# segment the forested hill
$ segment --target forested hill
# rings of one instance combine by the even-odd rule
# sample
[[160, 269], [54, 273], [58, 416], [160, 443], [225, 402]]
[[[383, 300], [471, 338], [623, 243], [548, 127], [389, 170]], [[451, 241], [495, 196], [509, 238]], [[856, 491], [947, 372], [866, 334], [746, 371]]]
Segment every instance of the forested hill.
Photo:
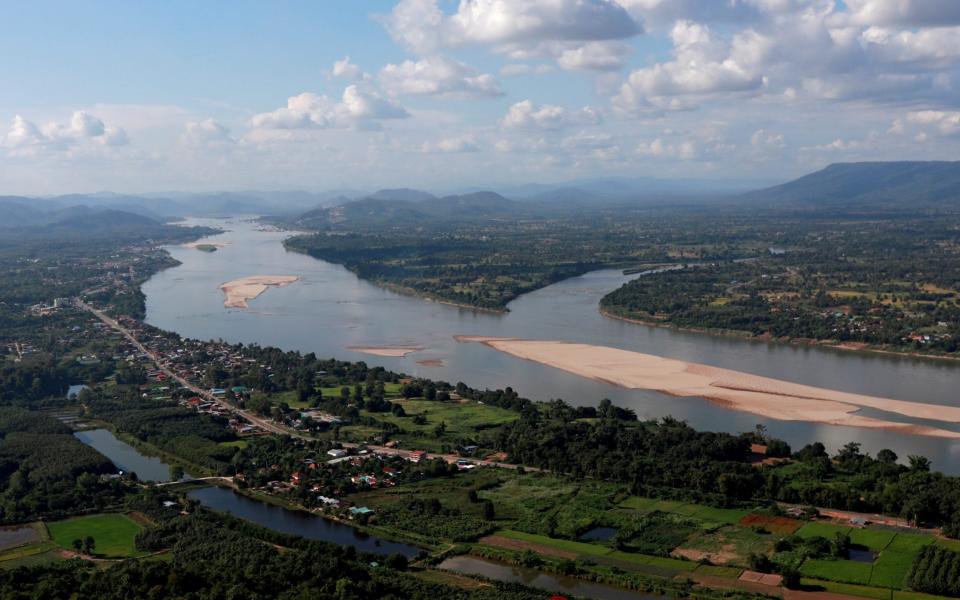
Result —
[[945, 162], [941, 161], [915, 162], [890, 162], [835, 163], [823, 169], [784, 184], [743, 194], [739, 199], [751, 202], [764, 203], [771, 207], [786, 205], [802, 208], [865, 208], [914, 210], [919, 207], [947, 206], [960, 204], [960, 162]]
[[466, 222], [481, 219], [491, 219], [512, 217], [527, 212], [527, 207], [493, 192], [484, 191], [460, 195], [454, 195], [438, 198], [425, 195], [416, 200], [408, 199], [412, 194], [387, 197], [381, 193], [328, 208], [315, 209], [299, 216], [295, 221], [296, 226], [315, 229], [337, 226], [353, 228], [372, 228], [422, 225], [432, 223]]

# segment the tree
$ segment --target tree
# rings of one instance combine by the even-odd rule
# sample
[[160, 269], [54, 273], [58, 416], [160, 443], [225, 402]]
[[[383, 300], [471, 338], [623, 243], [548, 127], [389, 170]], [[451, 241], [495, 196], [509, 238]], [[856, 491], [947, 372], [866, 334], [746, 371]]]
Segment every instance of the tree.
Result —
[[169, 474], [170, 472], [170, 479], [173, 481], [178, 481], [184, 478], [185, 474], [184, 470], [182, 466], [178, 464], [170, 465]]
[[83, 540], [79, 538], [77, 538], [72, 541], [72, 546], [77, 553], [78, 553], [82, 552], [83, 548]]
[[405, 571], [408, 567], [408, 559], [403, 555], [398, 553], [394, 553], [385, 558], [385, 566], [392, 569], [400, 571]]
[[926, 457], [918, 455], [909, 455], [908, 460], [910, 470], [916, 472], [929, 472], [931, 468], [931, 461]]
[[83, 550], [87, 554], [93, 554], [95, 549], [96, 545], [95, 539], [89, 535], [84, 538], [82, 544]]

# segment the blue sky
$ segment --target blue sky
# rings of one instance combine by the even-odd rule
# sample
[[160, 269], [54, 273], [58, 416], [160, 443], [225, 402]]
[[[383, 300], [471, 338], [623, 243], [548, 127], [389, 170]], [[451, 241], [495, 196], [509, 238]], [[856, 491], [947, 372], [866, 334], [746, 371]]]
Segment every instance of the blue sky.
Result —
[[332, 0], [320, 2], [30, 2], [4, 5], [4, 35], [0, 36], [0, 193], [42, 194], [83, 191], [370, 188], [401, 185], [435, 190], [609, 175], [749, 179], [787, 178], [839, 160], [954, 159], [959, 142], [960, 2], [937, 0], [601, 0]]

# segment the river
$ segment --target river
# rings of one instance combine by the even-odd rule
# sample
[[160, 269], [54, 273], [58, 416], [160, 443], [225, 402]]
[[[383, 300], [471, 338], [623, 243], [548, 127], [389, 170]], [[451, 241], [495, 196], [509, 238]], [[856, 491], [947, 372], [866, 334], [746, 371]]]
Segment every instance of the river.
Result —
[[490, 560], [467, 556], [457, 556], [446, 559], [437, 566], [439, 568], [467, 575], [477, 575], [504, 582], [518, 583], [552, 592], [570, 594], [580, 597], [601, 600], [666, 600], [667, 597], [645, 594], [602, 584], [593, 583], [566, 576], [550, 574], [539, 571], [506, 564]]
[[118, 439], [111, 431], [104, 429], [93, 429], [74, 433], [75, 438], [92, 447], [106, 457], [120, 470], [126, 473], [135, 473], [140, 481], [170, 482], [170, 465], [155, 457], [145, 455], [132, 446]]
[[[283, 249], [282, 241], [289, 233], [265, 230], [248, 219], [191, 219], [187, 224], [207, 225], [228, 231], [202, 241], [229, 244], [213, 253], [182, 247], [168, 248], [181, 265], [158, 273], [142, 286], [147, 300], [147, 323], [191, 337], [270, 345], [372, 364], [420, 376], [492, 388], [509, 386], [534, 399], [562, 398], [574, 405], [593, 405], [605, 397], [635, 410], [642, 419], [673, 415], [698, 428], [736, 432], [750, 430], [759, 423], [795, 447], [817, 440], [834, 450], [850, 441], [859, 441], [868, 452], [889, 448], [901, 455], [924, 454], [933, 460], [935, 468], [953, 473], [960, 472], [960, 442], [872, 430], [768, 419], [725, 409], [697, 398], [676, 398], [649, 391], [623, 389], [503, 354], [480, 344], [459, 344], [452, 337], [459, 334], [570, 341], [604, 345], [747, 372], [810, 385], [913, 401], [957, 406], [960, 364], [902, 356], [864, 353], [728, 338], [643, 326], [603, 317], [597, 310], [600, 297], [638, 275], [625, 276], [618, 270], [599, 270], [526, 294], [509, 305], [510, 312], [502, 315], [464, 309], [397, 294], [361, 280], [342, 267]], [[224, 308], [220, 283], [251, 275], [298, 275], [302, 280], [284, 287], [269, 289], [245, 310]], [[400, 359], [352, 352], [349, 347], [415, 345], [426, 349]], [[442, 366], [423, 366], [425, 360], [442, 360]], [[885, 413], [864, 410], [865, 415], [883, 417]], [[894, 420], [926, 423], [894, 415]]]
[[300, 536], [309, 539], [329, 542], [345, 546], [353, 546], [359, 551], [383, 555], [398, 553], [413, 559], [420, 551], [419, 547], [391, 541], [365, 534], [350, 526], [302, 511], [295, 511], [244, 496], [232, 490], [218, 487], [205, 487], [188, 492], [189, 497], [197, 500], [203, 505], [214, 510], [228, 513], [234, 516], [281, 533]]

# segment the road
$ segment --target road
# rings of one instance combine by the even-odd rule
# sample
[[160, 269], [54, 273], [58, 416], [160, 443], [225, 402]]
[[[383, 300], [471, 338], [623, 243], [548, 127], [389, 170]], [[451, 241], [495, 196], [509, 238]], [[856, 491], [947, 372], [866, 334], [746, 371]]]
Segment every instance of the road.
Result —
[[[116, 320], [77, 298], [76, 306], [93, 314], [102, 322], [121, 334], [135, 346], [141, 353], [149, 358], [161, 372], [198, 396], [217, 405], [232, 414], [239, 416], [267, 432], [310, 441], [317, 441], [314, 437], [303, 434], [235, 406], [183, 378], [143, 345], [131, 332]], [[455, 454], [428, 454], [426, 458], [441, 458], [451, 464], [464, 459], [477, 466], [487, 466], [510, 469], [517, 469], [522, 465], [486, 460], [465, 458]], [[363, 446], [382, 455], [396, 455], [407, 459], [413, 450], [409, 450], [370, 445], [341, 442], [341, 447], [355, 449]], [[540, 471], [540, 469], [525, 467], [529, 471]]]

